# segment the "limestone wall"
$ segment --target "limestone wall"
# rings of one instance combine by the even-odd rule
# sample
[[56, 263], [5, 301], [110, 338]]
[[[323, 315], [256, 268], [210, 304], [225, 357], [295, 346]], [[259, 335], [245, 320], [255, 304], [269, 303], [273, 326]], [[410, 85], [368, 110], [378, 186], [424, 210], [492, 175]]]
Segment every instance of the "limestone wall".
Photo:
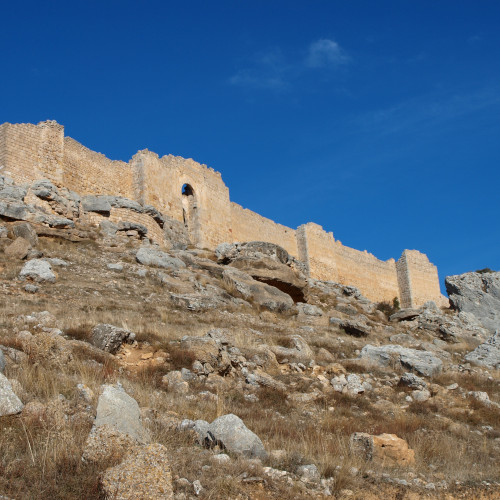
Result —
[[[430, 263], [425, 255], [415, 250], [406, 250], [397, 263], [392, 259], [383, 262], [370, 254], [346, 247], [315, 223], [308, 223], [295, 230], [277, 223], [230, 201], [229, 191], [218, 172], [193, 160], [170, 155], [161, 157], [147, 150], [140, 151], [128, 162], [114, 161], [87, 148], [73, 139], [64, 136], [64, 127], [51, 120], [37, 124], [0, 124], [0, 166], [4, 167], [1, 172], [13, 178], [17, 183], [28, 183], [41, 178], [49, 179], [59, 187], [66, 187], [82, 194], [106, 194], [125, 197], [155, 207], [171, 219], [170, 234], [184, 234], [195, 246], [213, 249], [222, 242], [266, 241], [277, 244], [305, 263], [311, 277], [357, 286], [366, 297], [374, 301], [391, 300], [399, 296], [402, 306], [418, 306], [431, 299], [443, 304], [436, 267]], [[150, 216], [125, 209], [113, 209], [109, 219], [116, 221], [126, 220], [142, 224], [148, 228], [150, 236], [158, 242], [164, 241], [164, 231]], [[189, 186], [183, 195], [184, 185]]]
[[103, 194], [121, 196], [134, 199], [134, 193], [132, 169], [127, 162], [110, 160], [102, 154], [92, 151], [70, 137], [64, 137], [64, 154], [63, 158], [64, 172], [62, 178], [62, 185], [83, 195], [92, 194], [99, 195]]
[[63, 156], [63, 142], [64, 128], [60, 125], [53, 121], [41, 122], [37, 125], [31, 124], [13, 124], [5, 123], [0, 126], [0, 165], [4, 166], [3, 172], [11, 177], [18, 183], [27, 183], [44, 177], [55, 183], [61, 183], [63, 168], [62, 162]]
[[298, 251], [295, 230], [274, 222], [250, 210], [246, 209], [235, 203], [231, 203], [232, 241], [236, 242], [263, 241], [274, 243], [283, 247], [293, 256], [298, 257]]

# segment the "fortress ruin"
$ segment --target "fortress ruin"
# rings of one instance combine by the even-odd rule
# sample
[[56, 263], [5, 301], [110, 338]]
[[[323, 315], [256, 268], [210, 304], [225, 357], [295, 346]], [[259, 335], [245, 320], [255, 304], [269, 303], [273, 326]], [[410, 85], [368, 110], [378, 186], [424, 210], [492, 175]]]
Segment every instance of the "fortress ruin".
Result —
[[[20, 183], [31, 183], [36, 180], [47, 179], [57, 186], [72, 190], [82, 195], [108, 195], [125, 197], [142, 205], [150, 205], [186, 228], [191, 243], [199, 247], [211, 249], [224, 242], [265, 241], [279, 245], [304, 263], [311, 278], [334, 281], [359, 288], [366, 297], [373, 301], [391, 301], [398, 296], [402, 307], [417, 307], [430, 300], [442, 306], [444, 299], [440, 292], [437, 268], [418, 250], [405, 250], [397, 262], [393, 258], [383, 262], [367, 252], [349, 248], [334, 239], [333, 233], [324, 231], [322, 227], [314, 223], [308, 223], [293, 229], [274, 222], [231, 201], [228, 187], [224, 184], [220, 173], [193, 160], [169, 155], [161, 157], [148, 150], [138, 151], [128, 162], [114, 161], [85, 147], [73, 139], [64, 135], [64, 127], [54, 121], [45, 121], [38, 124], [0, 124], [0, 164], [3, 168], [2, 172]], [[166, 244], [168, 237], [165, 230], [152, 215], [125, 207], [112, 207], [109, 216], [110, 220], [140, 223], [148, 228], [148, 236], [159, 244]], [[88, 219], [95, 223], [105, 216], [89, 212]]]

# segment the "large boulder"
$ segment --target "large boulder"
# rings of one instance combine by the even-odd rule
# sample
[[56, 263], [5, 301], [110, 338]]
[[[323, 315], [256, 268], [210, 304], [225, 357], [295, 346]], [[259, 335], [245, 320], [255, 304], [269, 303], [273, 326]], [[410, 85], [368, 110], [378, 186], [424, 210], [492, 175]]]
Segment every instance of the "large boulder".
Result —
[[209, 438], [213, 440], [213, 445], [218, 444], [230, 452], [250, 458], [258, 458], [263, 459], [267, 458], [267, 453], [259, 437], [247, 428], [241, 419], [233, 414], [228, 414], [220, 417], [213, 421], [208, 427], [207, 433]]
[[468, 361], [491, 368], [500, 369], [500, 332], [498, 332], [490, 337], [485, 342], [469, 353], [464, 357]]
[[12, 231], [15, 236], [23, 238], [29, 242], [32, 247], [36, 247], [38, 243], [38, 236], [32, 225], [26, 222], [21, 222], [19, 223], [15, 223], [12, 227]]
[[293, 257], [283, 248], [273, 243], [254, 241], [246, 243], [224, 243], [218, 246], [215, 251], [219, 263], [227, 264], [242, 271], [257, 280], [277, 288], [292, 297], [295, 302], [304, 302], [304, 289], [307, 285], [305, 265]]
[[127, 341], [132, 342], [135, 338], [135, 334], [131, 331], [108, 324], [98, 324], [93, 328], [91, 333], [93, 345], [103, 350], [112, 354], [116, 353], [121, 346], [123, 342]]
[[34, 259], [27, 262], [24, 265], [21, 270], [19, 276], [21, 280], [31, 280], [37, 282], [52, 282], [52, 283], [56, 281], [56, 277], [52, 270], [51, 264], [45, 260], [41, 259]]
[[168, 269], [177, 269], [186, 267], [185, 263], [181, 260], [166, 253], [152, 247], [144, 247], [146, 246], [140, 248], [136, 255], [136, 259], [140, 264], [146, 265], [155, 266]]
[[102, 393], [98, 401], [96, 416], [94, 423], [85, 445], [83, 456], [84, 461], [97, 461], [121, 457], [137, 443], [143, 444], [149, 442], [150, 438], [148, 431], [142, 425], [140, 409], [136, 401], [124, 391], [121, 385], [104, 385]]
[[25, 259], [28, 255], [31, 249], [31, 245], [30, 242], [22, 237], [17, 237], [5, 250], [5, 254], [10, 257], [21, 260]]
[[500, 272], [470, 272], [460, 275], [450, 276], [446, 277], [445, 282], [446, 287], [452, 307], [457, 310], [472, 313], [486, 329], [493, 333], [497, 330], [500, 330]]
[[13, 415], [21, 412], [23, 408], [23, 404], [16, 394], [15, 394], [9, 381], [1, 372], [0, 375], [0, 417], [4, 416]]
[[120, 464], [105, 471], [101, 481], [106, 497], [118, 500], [140, 499], [163, 500], [170, 500], [174, 498], [173, 493], [171, 469], [170, 470], [168, 450], [162, 444], [152, 444], [138, 447]]
[[223, 271], [223, 279], [231, 291], [233, 295], [239, 296], [245, 300], [254, 302], [259, 305], [273, 311], [285, 311], [289, 309], [293, 306], [294, 302], [291, 296], [277, 288], [264, 282], [257, 281], [253, 277], [246, 273], [236, 269], [229, 268]]
[[413, 349], [391, 344], [382, 346], [375, 346], [368, 344], [361, 349], [360, 358], [384, 367], [390, 367], [397, 363], [404, 368], [413, 370], [421, 375], [428, 376], [433, 376], [441, 372], [443, 364], [441, 360], [429, 352], [421, 350]]
[[378, 465], [387, 466], [407, 466], [412, 465], [415, 461], [414, 450], [410, 449], [406, 441], [393, 434], [382, 434], [377, 436], [364, 433], [358, 432], [351, 435], [350, 440], [351, 449], [355, 455], [359, 456], [364, 460], [376, 462]]

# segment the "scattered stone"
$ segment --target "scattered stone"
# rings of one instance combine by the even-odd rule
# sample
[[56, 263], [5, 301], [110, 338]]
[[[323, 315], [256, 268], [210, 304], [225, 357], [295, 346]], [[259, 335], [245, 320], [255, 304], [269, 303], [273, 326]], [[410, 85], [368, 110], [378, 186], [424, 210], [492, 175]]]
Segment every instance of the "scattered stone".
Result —
[[107, 498], [111, 498], [115, 500], [129, 500], [133, 499], [150, 500], [172, 500], [174, 497], [173, 493], [172, 478], [167, 448], [160, 444], [151, 444], [146, 446], [136, 447], [121, 464], [106, 470], [102, 478], [102, 486]]
[[189, 392], [189, 385], [182, 377], [182, 373], [179, 371], [172, 371], [162, 377], [162, 384], [169, 389], [169, 391], [179, 394], [185, 394]]
[[316, 466], [317, 465], [311, 464], [307, 465], [303, 465], [298, 467], [297, 471], [297, 475], [301, 477], [303, 480], [310, 481], [317, 481], [320, 479], [320, 475], [319, 471]]
[[29, 293], [31, 293], [33, 294], [38, 292], [39, 288], [39, 286], [29, 283], [24, 286], [24, 290]]
[[5, 359], [5, 357], [2, 349], [0, 349], [0, 373], [4, 373], [6, 364]]
[[61, 267], [65, 267], [69, 266], [69, 263], [63, 259], [57, 258], [47, 258], [43, 259], [45, 260], [51, 264], [52, 266]]
[[121, 271], [123, 270], [123, 264], [119, 263], [108, 263], [107, 266], [108, 270]]
[[37, 282], [49, 282], [53, 283], [56, 281], [56, 277], [52, 270], [51, 264], [44, 260], [40, 259], [34, 259], [25, 263], [21, 270], [19, 275], [20, 279], [24, 280], [28, 279]]
[[393, 434], [382, 434], [377, 436], [359, 432], [351, 435], [350, 442], [351, 448], [353, 452], [368, 461], [373, 461], [383, 466], [407, 466], [412, 465], [415, 461], [414, 450], [410, 449], [407, 442]]
[[290, 338], [290, 343], [294, 346], [291, 348], [287, 348], [279, 346], [270, 346], [271, 351], [277, 356], [281, 358], [295, 359], [298, 360], [308, 362], [314, 358], [314, 354], [312, 350], [304, 339], [304, 338], [299, 335], [292, 335]]
[[196, 496], [199, 496], [200, 494], [203, 490], [203, 488], [200, 481], [198, 480], [194, 480], [192, 486], [193, 484], [193, 489]]
[[319, 317], [323, 316], [323, 311], [317, 306], [305, 303], [298, 303], [297, 306], [300, 312], [301, 312], [305, 315], [310, 316], [314, 316]]
[[[11, 384], [7, 378], [0, 372], [0, 417], [4, 416], [13, 415], [21, 412], [23, 408], [22, 402], [14, 392]], [[3, 352], [2, 354], [2, 360], [3, 358]]]
[[92, 344], [101, 349], [112, 354], [116, 353], [124, 341], [132, 342], [135, 338], [135, 334], [131, 331], [108, 324], [97, 324], [91, 331]]

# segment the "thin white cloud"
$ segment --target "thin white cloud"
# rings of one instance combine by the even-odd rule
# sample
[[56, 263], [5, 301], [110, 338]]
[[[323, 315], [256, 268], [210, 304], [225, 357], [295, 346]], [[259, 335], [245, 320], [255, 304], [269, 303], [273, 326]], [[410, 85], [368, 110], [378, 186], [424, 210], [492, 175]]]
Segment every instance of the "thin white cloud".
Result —
[[313, 68], [318, 68], [332, 66], [337, 66], [348, 62], [349, 58], [343, 49], [339, 45], [338, 43], [330, 39], [320, 39], [310, 44], [305, 62], [308, 67]]
[[238, 70], [229, 80], [229, 84], [245, 87], [281, 90], [287, 87], [295, 80], [305, 73], [312, 71], [326, 70], [349, 62], [350, 58], [336, 41], [328, 39], [320, 39], [313, 42], [295, 58], [285, 57], [282, 51], [278, 48], [270, 49], [254, 57], [247, 67]]

